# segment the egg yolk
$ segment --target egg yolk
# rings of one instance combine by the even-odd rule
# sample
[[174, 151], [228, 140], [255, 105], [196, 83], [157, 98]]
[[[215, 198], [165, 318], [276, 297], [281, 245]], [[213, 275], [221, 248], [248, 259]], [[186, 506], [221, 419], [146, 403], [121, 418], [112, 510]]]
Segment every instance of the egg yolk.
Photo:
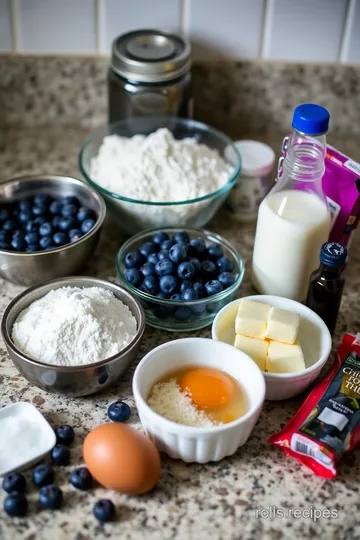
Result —
[[182, 391], [188, 393], [196, 405], [202, 408], [206, 408], [213, 409], [219, 407], [228, 403], [233, 396], [235, 388], [232, 379], [225, 374], [217, 370], [209, 368], [195, 368], [188, 371], [181, 377], [180, 384]]

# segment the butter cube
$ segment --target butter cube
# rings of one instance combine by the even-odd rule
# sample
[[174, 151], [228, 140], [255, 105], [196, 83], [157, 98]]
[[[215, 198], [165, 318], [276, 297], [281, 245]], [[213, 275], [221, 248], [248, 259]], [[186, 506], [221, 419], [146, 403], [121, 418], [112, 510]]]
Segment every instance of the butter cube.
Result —
[[242, 299], [239, 306], [235, 322], [235, 330], [237, 334], [239, 334], [250, 337], [264, 339], [266, 330], [268, 317], [270, 309], [270, 305], [246, 299]]
[[266, 363], [266, 370], [270, 373], [291, 373], [301, 371], [305, 369], [305, 365], [303, 353], [298, 339], [293, 345], [283, 343], [276, 341], [270, 341]]
[[265, 336], [265, 338], [290, 344], [294, 344], [297, 338], [300, 321], [300, 316], [296, 313], [274, 307], [270, 308]]
[[249, 337], [242, 335], [237, 334], [235, 338], [234, 346], [252, 358], [256, 363], [261, 370], [265, 372], [266, 358], [267, 354], [269, 345], [269, 341]]

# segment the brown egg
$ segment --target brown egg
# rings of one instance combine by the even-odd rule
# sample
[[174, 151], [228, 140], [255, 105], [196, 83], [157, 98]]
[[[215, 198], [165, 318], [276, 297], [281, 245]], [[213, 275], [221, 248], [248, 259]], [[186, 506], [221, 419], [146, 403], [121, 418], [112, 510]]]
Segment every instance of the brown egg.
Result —
[[142, 494], [152, 489], [159, 480], [160, 472], [160, 455], [154, 444], [147, 436], [124, 424], [118, 423], [107, 423], [97, 427], [89, 433], [85, 439], [83, 447], [83, 454], [86, 465], [93, 476], [104, 487], [128, 494]]

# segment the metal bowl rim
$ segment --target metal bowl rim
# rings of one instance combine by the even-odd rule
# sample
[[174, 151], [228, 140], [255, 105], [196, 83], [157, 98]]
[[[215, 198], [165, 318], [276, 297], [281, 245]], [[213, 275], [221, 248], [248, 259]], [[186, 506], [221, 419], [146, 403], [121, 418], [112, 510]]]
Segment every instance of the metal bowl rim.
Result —
[[[87, 369], [100, 368], [119, 359], [119, 355], [122, 356], [128, 352], [142, 339], [145, 329], [146, 324], [145, 319], [145, 314], [142, 306], [138, 299], [131, 294], [127, 289], [116, 283], [101, 278], [82, 276], [68, 276], [66, 277], [49, 280], [33, 286], [25, 290], [19, 294], [9, 303], [4, 312], [1, 324], [1, 333], [6, 346], [19, 356], [21, 360], [29, 364], [42, 368], [59, 370], [71, 373], [81, 372]], [[47, 364], [34, 359], [26, 355], [16, 347], [7, 330], [7, 321], [11, 312], [18, 302], [28, 295], [38, 289], [64, 281], [75, 281], [80, 282], [90, 280], [98, 287], [111, 285], [125, 293], [132, 298], [138, 309], [140, 314], [138, 326], [136, 334], [132, 341], [123, 349], [114, 355], [105, 359], [90, 364], [86, 364], [81, 366], [63, 366], [56, 364]], [[65, 284], [62, 286], [72, 286]], [[81, 286], [76, 284], [75, 286]]]
[[64, 180], [70, 184], [82, 186], [86, 189], [99, 204], [100, 208], [99, 215], [93, 228], [87, 233], [75, 242], [49, 250], [33, 252], [22, 252], [0, 249], [0, 254], [5, 254], [10, 256], [33, 257], [38, 257], [45, 256], [50, 254], [62, 252], [79, 245], [87, 240], [97, 232], [102, 227], [106, 214], [106, 205], [101, 195], [87, 183], [77, 178], [65, 175], [42, 175], [33, 175], [17, 177], [9, 179], [1, 183], [0, 187], [26, 181], [45, 181], [49, 180], [55, 183]]

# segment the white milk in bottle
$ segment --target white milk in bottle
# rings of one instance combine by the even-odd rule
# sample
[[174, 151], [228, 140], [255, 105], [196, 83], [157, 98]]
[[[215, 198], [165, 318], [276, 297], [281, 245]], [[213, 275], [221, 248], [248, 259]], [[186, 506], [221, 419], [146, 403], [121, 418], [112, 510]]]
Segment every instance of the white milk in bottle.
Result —
[[323, 107], [309, 104], [297, 107], [294, 112], [293, 131], [290, 138], [285, 140], [285, 158], [280, 158], [279, 167], [280, 173], [275, 186], [263, 201], [259, 209], [252, 265], [252, 279], [254, 287], [261, 293], [282, 296], [300, 301], [305, 301], [310, 274], [318, 267], [318, 258], [322, 244], [328, 240], [331, 223], [330, 214], [321, 183], [324, 170], [324, 160], [326, 148], [325, 135], [328, 128], [329, 114]]

